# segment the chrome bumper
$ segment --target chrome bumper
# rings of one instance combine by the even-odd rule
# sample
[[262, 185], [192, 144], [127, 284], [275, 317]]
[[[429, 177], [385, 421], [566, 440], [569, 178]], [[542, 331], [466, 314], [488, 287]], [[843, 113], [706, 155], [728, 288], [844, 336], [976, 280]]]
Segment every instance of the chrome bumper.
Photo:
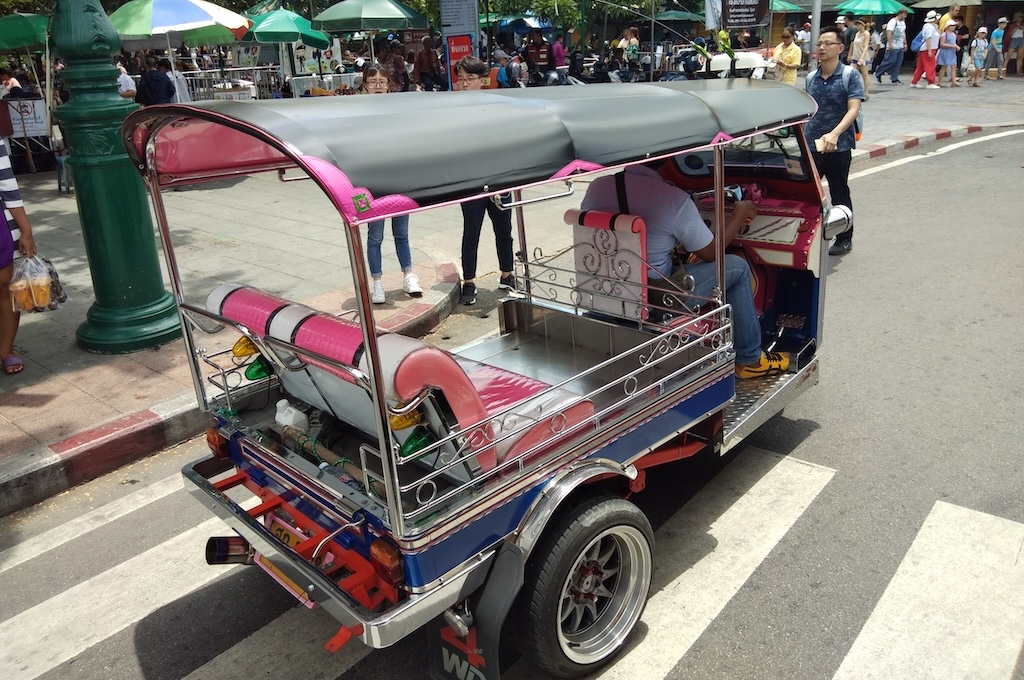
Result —
[[489, 550], [464, 563], [441, 579], [429, 592], [412, 595], [383, 613], [368, 612], [311, 564], [297, 556], [258, 520], [250, 516], [244, 509], [214, 487], [197, 468], [215, 459], [211, 457], [186, 465], [181, 472], [190, 485], [186, 485], [191, 494], [208, 507], [277, 568], [305, 590], [310, 599], [321, 606], [344, 626], [354, 628], [353, 635], [372, 648], [385, 648], [401, 640], [474, 591], [484, 582], [494, 551]]

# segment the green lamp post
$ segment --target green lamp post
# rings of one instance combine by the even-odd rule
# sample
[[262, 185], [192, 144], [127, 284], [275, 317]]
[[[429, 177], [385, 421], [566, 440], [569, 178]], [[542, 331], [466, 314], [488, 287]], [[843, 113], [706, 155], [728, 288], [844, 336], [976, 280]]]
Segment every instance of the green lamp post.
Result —
[[50, 26], [54, 48], [67, 64], [61, 75], [71, 95], [70, 101], [56, 110], [70, 154], [69, 161], [96, 300], [76, 334], [81, 348], [98, 353], [124, 353], [165, 344], [181, 335], [173, 297], [165, 290], [159, 266], [154, 229], [142, 183], [120, 141], [120, 124], [137, 105], [117, 95], [117, 68], [111, 64], [113, 55], [120, 47], [120, 39], [97, 0], [58, 0]]

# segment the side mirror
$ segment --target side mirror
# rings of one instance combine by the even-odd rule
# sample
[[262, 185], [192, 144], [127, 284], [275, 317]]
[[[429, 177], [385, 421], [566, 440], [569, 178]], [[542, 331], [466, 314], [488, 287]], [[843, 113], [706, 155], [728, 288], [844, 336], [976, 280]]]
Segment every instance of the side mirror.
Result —
[[841, 205], [831, 207], [825, 214], [823, 221], [823, 236], [826, 241], [830, 240], [852, 227], [853, 223], [853, 216], [851, 208]]

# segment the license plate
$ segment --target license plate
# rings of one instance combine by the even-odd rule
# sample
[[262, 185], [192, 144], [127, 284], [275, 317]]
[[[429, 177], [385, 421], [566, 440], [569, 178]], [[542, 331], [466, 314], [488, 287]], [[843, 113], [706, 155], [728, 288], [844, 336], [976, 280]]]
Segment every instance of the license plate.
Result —
[[[268, 558], [261, 554], [257, 553], [253, 560], [284, 588], [290, 592], [306, 607], [311, 609], [317, 606], [304, 589], [297, 584]], [[305, 538], [298, 530], [286, 524], [276, 516], [271, 516], [269, 526], [270, 531], [281, 541], [290, 547], [295, 547]], [[333, 556], [328, 550], [323, 553], [318, 556], [315, 563], [318, 567], [325, 563], [333, 562]]]

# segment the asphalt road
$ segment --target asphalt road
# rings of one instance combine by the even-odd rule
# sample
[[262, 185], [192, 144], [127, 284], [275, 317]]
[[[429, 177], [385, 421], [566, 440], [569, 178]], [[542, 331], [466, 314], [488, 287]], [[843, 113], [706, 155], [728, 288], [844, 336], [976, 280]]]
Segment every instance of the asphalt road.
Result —
[[[1024, 371], [1013, 350], [1020, 348], [1024, 286], [1022, 134], [947, 143], [866, 166], [852, 182], [857, 220], [853, 253], [830, 262], [821, 383], [764, 426], [726, 461], [695, 461], [665, 467], [638, 500], [656, 524], [658, 546], [654, 593], [627, 651], [602, 677], [681, 678], [1024, 678], [1024, 473], [1021, 458]], [[300, 608], [256, 568], [207, 568], [200, 552], [206, 536], [221, 533], [204, 508], [182, 490], [175, 471], [204, 452], [205, 442], [194, 440], [0, 521], [0, 677], [6, 678], [340, 678], [426, 679], [423, 637], [416, 634], [389, 650], [370, 652], [355, 642], [331, 656], [319, 646], [337, 630], [329, 616]], [[494, 326], [493, 301], [483, 297], [475, 308], [459, 308], [435, 336], [454, 346]], [[508, 679], [544, 677], [522, 660], [506, 658]]]

